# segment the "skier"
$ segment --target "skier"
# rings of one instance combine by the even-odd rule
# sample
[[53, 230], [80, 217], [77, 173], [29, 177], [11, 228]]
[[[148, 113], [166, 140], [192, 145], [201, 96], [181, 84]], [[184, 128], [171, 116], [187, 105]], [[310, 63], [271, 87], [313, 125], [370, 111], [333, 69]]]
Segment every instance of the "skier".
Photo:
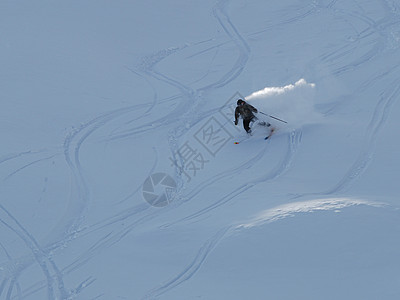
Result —
[[254, 116], [253, 112], [256, 113], [259, 111], [254, 107], [243, 100], [239, 99], [238, 101], [237, 99], [237, 106], [235, 110], [235, 126], [236, 124], [237, 126], [239, 117], [242, 117], [243, 121], [243, 126], [247, 133], [251, 134], [250, 122], [254, 122], [257, 118]]

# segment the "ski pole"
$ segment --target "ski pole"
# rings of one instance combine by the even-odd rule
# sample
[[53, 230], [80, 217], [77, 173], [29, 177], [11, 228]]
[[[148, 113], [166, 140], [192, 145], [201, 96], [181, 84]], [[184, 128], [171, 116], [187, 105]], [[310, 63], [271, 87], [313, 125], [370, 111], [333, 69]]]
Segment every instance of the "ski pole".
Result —
[[282, 122], [287, 123], [287, 122], [283, 120], [273, 116], [267, 114], [260, 111], [258, 112], [260, 113], [267, 116]]

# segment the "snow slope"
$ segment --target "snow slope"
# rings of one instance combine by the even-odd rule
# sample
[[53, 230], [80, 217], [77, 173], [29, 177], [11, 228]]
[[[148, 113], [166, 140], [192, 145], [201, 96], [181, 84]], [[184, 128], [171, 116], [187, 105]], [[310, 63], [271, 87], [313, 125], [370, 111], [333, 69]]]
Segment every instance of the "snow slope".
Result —
[[[0, 299], [400, 299], [400, 222], [398, 141], [397, 137], [400, 89], [400, 2], [393, 0], [310, 0], [252, 1], [238, 0], [98, 1], [1, 0], [0, 5], [0, 97], [1, 101], [0, 206]], [[254, 124], [254, 136], [248, 139], [242, 127], [233, 125], [233, 109], [238, 98], [244, 98], [265, 113], [287, 120], [288, 124], [258, 114], [259, 118], [270, 122], [278, 129], [270, 140], [263, 139], [269, 130]]]

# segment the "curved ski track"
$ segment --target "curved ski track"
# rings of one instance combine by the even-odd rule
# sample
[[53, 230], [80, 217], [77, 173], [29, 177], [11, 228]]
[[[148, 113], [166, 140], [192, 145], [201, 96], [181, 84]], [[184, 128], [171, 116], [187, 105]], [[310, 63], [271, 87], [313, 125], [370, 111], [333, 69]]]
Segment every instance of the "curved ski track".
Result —
[[[335, 195], [347, 190], [355, 180], [361, 176], [367, 169], [369, 164], [373, 158], [379, 132], [383, 127], [389, 116], [392, 106], [398, 101], [400, 94], [400, 87], [398, 84], [400, 77], [397, 78], [388, 83], [385, 91], [381, 93], [380, 99], [378, 100], [373, 113], [372, 118], [366, 128], [366, 135], [360, 152], [353, 164], [340, 180], [331, 188], [325, 191], [302, 194], [296, 195], [293, 199], [310, 196]], [[351, 13], [340, 11], [340, 15], [348, 15], [363, 21], [368, 27], [358, 34], [357, 44], [359, 44], [361, 40], [375, 34], [377, 37], [373, 44], [372, 49], [358, 59], [348, 65], [336, 68], [333, 74], [338, 75], [351, 70], [373, 59], [377, 59], [379, 55], [391, 50], [388, 41], [391, 35], [388, 29], [392, 29], [393, 26], [397, 26], [397, 30], [400, 30], [400, 6], [389, 0], [383, 0], [382, 2], [386, 8], [386, 14], [384, 18], [377, 22], [365, 16], [358, 12], [351, 12]], [[384, 82], [388, 75], [393, 75], [398, 71], [399, 65], [390, 65], [387, 69], [372, 76], [360, 85], [355, 91], [356, 94], [372, 86], [377, 82]], [[330, 60], [331, 63], [353, 51], [340, 52], [350, 45], [346, 45], [338, 50], [322, 56], [322, 60]], [[357, 45], [353, 50], [361, 45]]]
[[[15, 258], [11, 260], [5, 265], [1, 266], [8, 276], [4, 278], [1, 285], [0, 293], [0, 297], [8, 281], [9, 285], [6, 299], [11, 299], [14, 287], [18, 287], [18, 293], [20, 299], [26, 296], [26, 290], [20, 288], [17, 280], [22, 271], [36, 261], [36, 262], [42, 270], [46, 280], [46, 285], [42, 284], [40, 289], [45, 287], [47, 290], [47, 295], [48, 299], [55, 299], [59, 297], [62, 299], [67, 299], [69, 294], [64, 287], [63, 279], [63, 275], [53, 261], [51, 252], [65, 246], [79, 230], [79, 226], [82, 221], [86, 206], [89, 200], [89, 193], [87, 185], [85, 181], [79, 157], [80, 148], [86, 139], [96, 130], [100, 128], [110, 121], [126, 113], [137, 109], [137, 105], [128, 108], [120, 109], [96, 118], [71, 132], [64, 141], [64, 154], [66, 162], [70, 169], [76, 184], [75, 188], [78, 193], [78, 197], [71, 197], [69, 205], [69, 210], [64, 218], [60, 223], [62, 229], [58, 240], [54, 241], [49, 246], [41, 247], [35, 239], [3, 205], [0, 205], [0, 209], [3, 213], [0, 219], [2, 224], [24, 242], [27, 247], [32, 253], [32, 257], [22, 258]], [[17, 173], [35, 164], [51, 158], [59, 154], [54, 154], [47, 157], [34, 160], [19, 168], [7, 176], [4, 180], [7, 180]], [[8, 155], [2, 158], [0, 163], [2, 163], [25, 156], [43, 152], [26, 151], [16, 154]], [[52, 276], [49, 266], [52, 266]], [[53, 289], [56, 285], [57, 290]], [[17, 268], [14, 267], [18, 264]]]
[[158, 297], [181, 284], [190, 279], [196, 273], [206, 260], [207, 256], [211, 253], [218, 243], [227, 233], [231, 228], [227, 227], [220, 230], [213, 236], [204, 243], [199, 250], [193, 261], [188, 265], [176, 276], [150, 291], [141, 299], [154, 299]]
[[376, 105], [372, 119], [366, 129], [367, 135], [361, 151], [353, 165], [340, 181], [331, 189], [323, 193], [326, 195], [336, 194], [348, 188], [352, 182], [360, 176], [367, 168], [370, 162], [373, 158], [377, 137], [379, 132], [384, 125], [388, 117], [392, 105], [399, 99], [400, 93], [400, 86], [398, 86], [398, 81], [396, 80], [390, 85], [395, 87], [393, 91], [383, 94], [381, 98]]

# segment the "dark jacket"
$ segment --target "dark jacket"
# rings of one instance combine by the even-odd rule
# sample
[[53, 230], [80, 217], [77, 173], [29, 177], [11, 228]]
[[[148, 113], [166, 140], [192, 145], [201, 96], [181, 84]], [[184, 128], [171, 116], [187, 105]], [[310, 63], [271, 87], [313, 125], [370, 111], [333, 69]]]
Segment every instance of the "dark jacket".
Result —
[[257, 113], [258, 111], [256, 108], [251, 105], [247, 103], [242, 104], [244, 105], [238, 105], [235, 110], [235, 122], [236, 124], [240, 115], [244, 120], [250, 120], [255, 117], [254, 116], [253, 112]]

